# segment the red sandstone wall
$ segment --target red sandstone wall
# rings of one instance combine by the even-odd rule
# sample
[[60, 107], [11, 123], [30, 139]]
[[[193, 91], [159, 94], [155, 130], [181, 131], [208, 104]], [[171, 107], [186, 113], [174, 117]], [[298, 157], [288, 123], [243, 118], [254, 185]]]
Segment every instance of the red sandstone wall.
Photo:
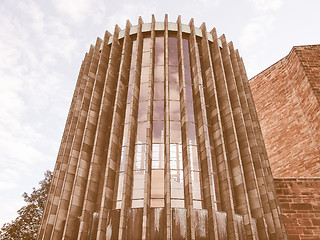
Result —
[[312, 45], [310, 46], [303, 46], [295, 47], [295, 51], [305, 72], [307, 76], [313, 91], [317, 98], [320, 103], [320, 49], [320, 45]]
[[275, 183], [281, 208], [283, 215], [289, 240], [301, 240], [320, 239], [320, 178], [284, 178], [276, 178]]
[[288, 56], [284, 58], [250, 80], [250, 83], [258, 114], [272, 170], [275, 177], [320, 177], [320, 97], [319, 93], [320, 85], [320, 45], [308, 46], [294, 47]]

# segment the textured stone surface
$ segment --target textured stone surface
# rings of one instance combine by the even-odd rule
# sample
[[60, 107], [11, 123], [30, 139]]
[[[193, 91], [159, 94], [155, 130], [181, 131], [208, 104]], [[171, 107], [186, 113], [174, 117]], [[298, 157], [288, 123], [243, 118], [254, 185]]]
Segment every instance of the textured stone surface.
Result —
[[250, 80], [251, 87], [267, 150], [273, 174], [276, 177], [320, 177], [320, 90], [320, 45], [305, 46], [293, 47], [289, 55], [279, 61]]
[[288, 238], [294, 240], [320, 239], [320, 178], [275, 178], [275, 183], [286, 227]]
[[[162, 31], [155, 31], [156, 23], [153, 16], [151, 24], [144, 24], [140, 17], [137, 26], [132, 26], [128, 20], [124, 31], [116, 25], [113, 36], [107, 31], [104, 40], [99, 38], [86, 57], [81, 70], [60, 150], [38, 239], [150, 239], [150, 235], [171, 239], [287, 239], [265, 148], [243, 62], [238, 52], [223, 34], [219, 38], [214, 28], [209, 34], [204, 23], [197, 29], [192, 18], [189, 25], [182, 25], [180, 16], [176, 23], [169, 23], [166, 15]], [[225, 227], [222, 232], [219, 226]]]

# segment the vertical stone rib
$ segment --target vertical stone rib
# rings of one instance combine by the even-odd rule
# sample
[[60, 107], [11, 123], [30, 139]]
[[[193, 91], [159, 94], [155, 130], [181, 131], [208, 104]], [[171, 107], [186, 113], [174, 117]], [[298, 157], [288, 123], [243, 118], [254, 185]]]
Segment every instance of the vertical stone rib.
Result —
[[[225, 139], [224, 143], [226, 148], [228, 167], [229, 165], [230, 176], [232, 176], [232, 189], [234, 198], [233, 199], [235, 207], [236, 212], [243, 215], [247, 215], [245, 220], [247, 226], [249, 226], [249, 235], [252, 234], [251, 223], [250, 225], [251, 217], [250, 212], [248, 204], [248, 199], [246, 194], [242, 167], [240, 163], [240, 159], [239, 146], [237, 141], [235, 128], [231, 105], [226, 81], [226, 77], [224, 69], [220, 47], [218, 41], [220, 41], [217, 36], [215, 29], [211, 31], [213, 37], [212, 52], [213, 65], [214, 71], [217, 90], [217, 94], [221, 117], [222, 123], [222, 128]], [[228, 219], [228, 236], [233, 233], [232, 227], [236, 225], [229, 223], [230, 219]], [[235, 231], [233, 231], [237, 234], [241, 234]]]
[[[226, 74], [226, 80], [230, 98], [230, 101], [233, 113], [234, 121], [236, 132], [236, 139], [239, 145], [241, 160], [240, 165], [242, 165], [246, 187], [246, 193], [248, 197], [251, 214], [257, 221], [257, 226], [259, 231], [259, 239], [269, 239], [268, 234], [266, 230], [267, 229], [265, 221], [264, 216], [260, 195], [254, 167], [253, 162], [253, 156], [249, 144], [247, 130], [245, 124], [243, 115], [243, 111], [240, 100], [234, 72], [231, 61], [228, 47], [224, 34], [220, 39], [222, 43], [222, 57], [224, 65], [224, 69]], [[254, 236], [256, 232], [252, 231], [253, 237], [255, 240], [258, 236]], [[253, 226], [250, 227], [253, 229]]]
[[[111, 50], [109, 46], [107, 46], [108, 42], [104, 42], [103, 51], [105, 46], [108, 54], [105, 59], [108, 63], [102, 94], [101, 106], [99, 104], [99, 114], [97, 122], [97, 128], [93, 145], [89, 178], [92, 177], [91, 181], [87, 185], [93, 189], [91, 201], [93, 202], [87, 202], [84, 206], [83, 212], [88, 208], [91, 212], [94, 209], [99, 212], [98, 227], [102, 220], [105, 212], [100, 211], [101, 196], [101, 192], [104, 185], [104, 180], [105, 168], [107, 167], [106, 158], [109, 143], [110, 129], [110, 122], [114, 112], [109, 110], [113, 108], [115, 96], [115, 91], [120, 61], [119, 55], [121, 51], [121, 47], [118, 40], [118, 36], [120, 29], [116, 24], [112, 40]], [[89, 198], [90, 189], [85, 196]], [[99, 226], [96, 233], [99, 234]], [[97, 206], [93, 205], [97, 203]]]
[[256, 139], [257, 139], [258, 147], [259, 152], [262, 157], [262, 161], [261, 161], [265, 176], [267, 184], [267, 188], [271, 210], [274, 217], [274, 222], [276, 229], [277, 234], [280, 238], [287, 239], [286, 231], [280, 209], [280, 207], [275, 189], [274, 183], [270, 166], [264, 142], [263, 137], [256, 110], [253, 100], [252, 94], [247, 76], [245, 70], [243, 62], [239, 55], [239, 51], [236, 51], [237, 60], [239, 64], [245, 92], [248, 100], [249, 109], [251, 118], [253, 122], [254, 131]]
[[[89, 112], [89, 117], [86, 124], [86, 134], [88, 137], [84, 141], [91, 148], [91, 152], [89, 154], [85, 154], [85, 156], [80, 156], [87, 158], [90, 163], [90, 166], [87, 183], [85, 191], [84, 200], [80, 222], [79, 233], [78, 238], [81, 239], [83, 233], [89, 234], [90, 230], [87, 223], [92, 221], [92, 216], [94, 209], [94, 204], [96, 201], [97, 196], [98, 182], [96, 178], [99, 177], [100, 169], [98, 171], [97, 166], [102, 165], [94, 162], [90, 159], [94, 159], [94, 143], [100, 110], [100, 105], [102, 100], [103, 88], [106, 78], [106, 73], [108, 65], [108, 60], [110, 52], [110, 47], [108, 46], [108, 42], [111, 34], [107, 31], [106, 31], [102, 45], [101, 53], [96, 76], [95, 83], [91, 100]], [[90, 190], [90, 195], [88, 196], [89, 192]]]
[[123, 187], [122, 198], [122, 202], [120, 214], [119, 229], [119, 234], [118, 239], [126, 239], [126, 225], [128, 209], [131, 207], [132, 187], [133, 183], [133, 170], [134, 160], [135, 146], [137, 127], [137, 119], [139, 99], [140, 86], [141, 66], [142, 55], [143, 47], [143, 43], [142, 26], [143, 22], [141, 17], [139, 17], [137, 37], [137, 49], [138, 53], [137, 55], [135, 73], [133, 81], [132, 92], [132, 102], [130, 112], [131, 120], [129, 123], [129, 130], [130, 134], [126, 140], [128, 142], [127, 146], [129, 146], [125, 151], [125, 165], [123, 186], [119, 187]]
[[238, 236], [237, 230], [235, 224], [235, 211], [234, 204], [232, 200], [234, 198], [232, 190], [231, 178], [229, 172], [229, 167], [227, 161], [227, 154], [226, 152], [224, 135], [222, 129], [222, 124], [219, 105], [216, 85], [214, 75], [214, 71], [210, 48], [208, 43], [206, 27], [204, 23], [201, 27], [202, 31], [202, 39], [203, 69], [203, 76], [205, 87], [205, 97], [208, 107], [208, 122], [211, 139], [211, 147], [214, 148], [216, 170], [218, 177], [218, 185], [220, 192], [220, 209], [215, 209], [225, 211], [227, 214], [228, 228], [230, 238]]
[[[177, 238], [196, 239], [287, 239], [284, 225], [262, 134], [243, 62], [232, 43], [227, 43], [224, 34], [219, 39], [214, 28], [209, 35], [203, 22], [200, 29], [195, 27], [193, 18], [188, 25], [182, 25], [180, 15], [175, 23], [169, 23], [167, 14], [163, 23], [156, 23], [153, 14], [151, 24], [143, 24], [141, 16], [135, 27], [128, 20], [123, 31], [116, 25], [113, 36], [106, 31], [103, 42], [99, 37], [95, 46], [91, 46], [82, 63], [63, 134], [51, 185], [39, 232], [38, 239], [141, 239], [146, 240], [157, 236], [168, 240]], [[164, 46], [156, 48], [157, 35]], [[158, 48], [162, 60], [158, 62], [155, 55]], [[179, 125], [179, 140], [174, 135]], [[143, 133], [138, 134], [139, 127], [145, 127]], [[153, 180], [162, 182], [154, 182], [155, 191], [150, 187]], [[174, 209], [177, 205], [184, 209]], [[153, 134], [154, 126], [157, 132]]]
[[[55, 219], [53, 235], [52, 236], [53, 239], [57, 239], [61, 238], [65, 225], [66, 218], [70, 215], [68, 209], [72, 192], [74, 185], [74, 179], [78, 164], [79, 156], [80, 151], [83, 137], [84, 129], [87, 117], [89, 104], [90, 102], [93, 86], [98, 63], [99, 55], [100, 55], [99, 50], [101, 42], [101, 39], [97, 39], [96, 45], [94, 47], [93, 54], [88, 74], [88, 78], [87, 83], [85, 88], [78, 120], [69, 158], [70, 163], [63, 183], [62, 190], [63, 192], [59, 202], [57, 214], [57, 218]], [[78, 219], [74, 219], [75, 223]]]
[[[200, 61], [200, 57], [197, 51], [197, 44], [195, 32], [195, 28], [193, 19], [192, 18], [189, 24], [191, 30], [190, 39], [190, 59], [191, 69], [193, 88], [195, 116], [195, 120], [197, 128], [197, 137], [198, 153], [200, 164], [200, 170], [202, 178], [202, 188], [204, 205], [208, 212], [208, 218], [209, 226], [213, 226], [216, 225], [215, 206], [216, 206], [215, 199], [215, 188], [213, 180], [214, 179], [212, 165], [212, 159], [210, 150], [210, 146], [208, 136], [208, 131], [206, 121], [206, 112], [205, 99], [203, 89], [203, 83], [201, 73], [201, 66], [199, 66]], [[209, 230], [209, 234], [210, 238], [217, 238], [217, 231], [214, 231], [214, 228], [210, 227]]]
[[148, 99], [147, 121], [146, 140], [147, 138], [146, 147], [146, 164], [145, 169], [144, 190], [145, 188], [144, 197], [143, 212], [142, 235], [143, 240], [149, 239], [149, 231], [150, 221], [149, 217], [151, 196], [151, 177], [152, 155], [152, 139], [153, 133], [152, 135], [153, 127], [153, 107], [154, 85], [154, 76], [155, 54], [155, 18], [152, 14], [151, 30], [150, 53], [150, 64], [149, 77], [149, 81], [148, 92], [149, 90]]
[[[219, 50], [222, 63], [222, 68], [224, 75], [223, 83], [219, 83], [224, 85], [223, 86], [225, 92], [224, 96], [221, 96], [228, 105], [227, 109], [222, 116], [226, 123], [223, 126], [224, 130], [227, 134], [225, 135], [227, 140], [226, 147], [228, 152], [229, 164], [232, 176], [234, 192], [235, 192], [236, 210], [239, 214], [243, 215], [244, 219], [244, 223], [246, 235], [254, 239], [254, 234], [251, 214], [249, 201], [245, 178], [244, 170], [244, 166], [242, 164], [243, 161], [240, 149], [239, 141], [239, 137], [237, 133], [237, 128], [236, 124], [239, 120], [238, 119], [239, 114], [236, 113], [240, 112], [239, 106], [236, 106], [240, 104], [236, 101], [236, 95], [235, 90], [233, 85], [232, 87], [233, 73], [229, 63], [226, 59], [229, 50], [224, 46]], [[218, 81], [223, 79], [216, 78]], [[221, 39], [218, 40], [222, 43]]]
[[[92, 157], [93, 146], [95, 137], [95, 132], [97, 124], [98, 116], [100, 108], [97, 107], [101, 104], [102, 87], [105, 81], [100, 81], [96, 86], [95, 82], [94, 89], [94, 93], [92, 96], [91, 101], [92, 105], [90, 105], [89, 116], [87, 120], [86, 125], [85, 131], [83, 139], [83, 143], [79, 159], [79, 164], [78, 168], [80, 171], [77, 176], [75, 180], [75, 184], [77, 188], [74, 188], [76, 192], [73, 193], [74, 198], [72, 200], [72, 204], [69, 209], [70, 215], [68, 216], [72, 216], [72, 211], [77, 211], [77, 215], [83, 213], [83, 202], [85, 198], [85, 193], [88, 183], [90, 183], [88, 177], [90, 169], [92, 165], [91, 161]], [[72, 233], [72, 227], [66, 226], [65, 236], [66, 238], [70, 237], [74, 238], [76, 237]], [[91, 207], [91, 215], [81, 216], [81, 220], [87, 221], [92, 218], [92, 213], [94, 209]], [[92, 200], [92, 198], [86, 200], [88, 201]], [[96, 96], [99, 98], [95, 100]], [[69, 220], [70, 223], [71, 226], [71, 220]], [[92, 187], [90, 188], [94, 187], [94, 183]]]
[[57, 216], [58, 206], [61, 198], [62, 190], [63, 185], [66, 179], [66, 175], [70, 164], [70, 158], [71, 150], [76, 132], [76, 126], [77, 126], [81, 109], [84, 92], [88, 79], [88, 74], [92, 59], [94, 47], [91, 44], [90, 50], [88, 56], [88, 60], [84, 68], [83, 74], [80, 86], [78, 97], [75, 103], [74, 114], [70, 125], [70, 129], [62, 157], [61, 166], [56, 180], [55, 187], [52, 194], [53, 194], [52, 203], [49, 210], [50, 214], [47, 220], [45, 232], [44, 239], [50, 239], [54, 226]]
[[252, 160], [257, 181], [260, 194], [260, 197], [264, 214], [270, 237], [275, 237], [272, 235], [275, 231], [275, 227], [268, 197], [264, 172], [262, 168], [262, 162], [261, 164], [262, 159], [259, 153], [259, 151], [256, 138], [255, 137], [252, 120], [250, 115], [248, 101], [244, 90], [243, 81], [240, 70], [235, 51], [231, 41], [228, 45], [230, 53], [230, 59], [232, 63], [234, 73], [236, 81], [237, 89], [238, 94], [239, 92], [239, 97], [246, 127], [246, 131], [251, 151], [252, 156]]
[[74, 116], [76, 102], [79, 96], [81, 83], [83, 74], [84, 74], [85, 65], [87, 64], [88, 58], [88, 53], [86, 53], [85, 56], [84, 60], [82, 62], [75, 89], [74, 92], [65, 127], [62, 138], [57, 158], [57, 161], [54, 170], [53, 174], [52, 183], [50, 187], [44, 211], [37, 238], [40, 239], [43, 237], [44, 230], [50, 208], [52, 203], [52, 199], [53, 197], [56, 184], [60, 171], [62, 163], [63, 154], [65, 150], [66, 146], [66, 143], [70, 133], [71, 127], [71, 123]]
[[66, 220], [65, 229], [63, 237], [66, 238], [71, 238], [77, 235], [77, 231], [79, 226], [79, 222], [74, 220], [76, 217], [78, 220], [81, 214], [82, 206], [87, 179], [90, 161], [92, 150], [92, 144], [90, 144], [90, 137], [95, 135], [95, 131], [90, 131], [91, 129], [88, 130], [87, 126], [89, 121], [92, 120], [92, 113], [90, 107], [92, 102], [92, 93], [95, 85], [96, 77], [96, 72], [98, 67], [98, 63], [100, 58], [100, 48], [102, 40], [98, 38], [96, 44], [93, 59], [96, 63], [90, 67], [89, 77], [92, 78], [93, 83], [93, 87], [89, 90], [87, 99], [88, 101], [88, 109], [87, 118], [84, 124], [84, 131], [82, 137], [80, 150], [79, 157], [75, 174], [68, 212]]
[[186, 93], [185, 74], [184, 55], [184, 51], [189, 51], [189, 49], [183, 49], [182, 27], [181, 20], [181, 16], [179, 16], [177, 21], [178, 27], [178, 53], [179, 71], [180, 99], [181, 119], [182, 143], [183, 165], [184, 187], [185, 202], [185, 206], [187, 210], [188, 239], [195, 239], [195, 227], [193, 205], [192, 175], [191, 171], [190, 152], [188, 145], [189, 134], [187, 121], [188, 122]]
[[170, 162], [170, 132], [169, 128], [170, 124], [169, 119], [169, 62], [168, 37], [169, 39], [168, 32], [168, 16], [166, 13], [164, 24], [165, 29], [164, 34], [164, 54], [165, 60], [164, 65], [165, 77], [164, 75], [165, 93], [165, 97], [164, 95], [165, 103], [165, 159], [165, 171], [164, 175], [165, 181], [164, 186], [165, 200], [166, 222], [166, 237], [168, 240], [171, 239], [171, 221], [172, 217], [171, 208], [171, 185]]

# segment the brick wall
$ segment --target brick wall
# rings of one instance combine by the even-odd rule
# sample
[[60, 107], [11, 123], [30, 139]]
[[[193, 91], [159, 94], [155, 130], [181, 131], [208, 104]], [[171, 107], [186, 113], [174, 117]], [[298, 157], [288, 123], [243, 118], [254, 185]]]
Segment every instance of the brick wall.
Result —
[[275, 183], [281, 208], [283, 215], [289, 240], [301, 240], [320, 239], [320, 178], [275, 178]]
[[295, 51], [305, 72], [307, 76], [313, 91], [317, 98], [320, 103], [320, 49], [320, 45], [311, 45], [309, 46], [303, 46], [295, 47]]
[[276, 177], [320, 177], [320, 94], [320, 45], [315, 45], [311, 46], [304, 46], [294, 47], [288, 55], [250, 80], [250, 84], [262, 130], [273, 174]]

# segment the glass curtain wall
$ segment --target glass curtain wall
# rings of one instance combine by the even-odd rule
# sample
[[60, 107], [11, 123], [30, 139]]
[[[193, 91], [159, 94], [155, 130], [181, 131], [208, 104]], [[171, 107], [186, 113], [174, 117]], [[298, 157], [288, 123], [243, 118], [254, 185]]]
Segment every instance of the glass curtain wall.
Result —
[[147, 137], [146, 133], [147, 123], [148, 99], [150, 98], [149, 94], [150, 66], [150, 47], [151, 40], [150, 36], [146, 36], [143, 40], [143, 49], [141, 70], [140, 87], [138, 110], [137, 133], [135, 145], [135, 152], [133, 174], [133, 179], [132, 204], [132, 208], [136, 208], [143, 207], [144, 193], [145, 170], [146, 162], [146, 151]]
[[[154, 52], [154, 66], [151, 66], [150, 56], [151, 44], [151, 40], [150, 35], [145, 35], [143, 41], [143, 47], [139, 93], [137, 125], [137, 136], [136, 134], [133, 174], [132, 199], [132, 208], [139, 208], [143, 207], [145, 187], [145, 180], [146, 152], [147, 136], [146, 132], [147, 122], [148, 100], [151, 98], [149, 88], [150, 81], [154, 81], [153, 96], [153, 115], [151, 178], [151, 207], [165, 207], [164, 197], [165, 147], [165, 93], [164, 68], [165, 60], [164, 37], [163, 32], [158, 32], [155, 37]], [[171, 207], [184, 208], [185, 204], [183, 170], [182, 147], [181, 119], [180, 98], [179, 63], [178, 54], [177, 37], [169, 34], [168, 43], [168, 49], [169, 95], [167, 96], [169, 101], [169, 111], [170, 155], [171, 199]], [[184, 68], [187, 108], [186, 107], [188, 136], [187, 145], [192, 177], [193, 203], [195, 209], [202, 209], [202, 201], [200, 167], [198, 155], [197, 140], [195, 118], [193, 88], [193, 80], [191, 75], [188, 36], [183, 36], [183, 42]], [[128, 85], [126, 111], [124, 123], [124, 130], [120, 166], [118, 173], [118, 189], [116, 201], [116, 208], [120, 210], [121, 206], [124, 174], [124, 167], [127, 160], [125, 155], [128, 144], [127, 139], [130, 133], [129, 128], [130, 115], [132, 106], [133, 80], [134, 72], [136, 71], [137, 41], [134, 39], [131, 57], [130, 75]], [[150, 68], [154, 67], [154, 80], [150, 76]], [[199, 48], [197, 44], [197, 50], [200, 55]], [[203, 91], [203, 86], [201, 85], [201, 91]]]
[[124, 122], [124, 130], [121, 151], [120, 166], [118, 172], [118, 188], [116, 202], [116, 209], [121, 209], [122, 200], [122, 196], [124, 177], [124, 168], [126, 159], [125, 153], [126, 153], [129, 146], [128, 144], [129, 144], [127, 140], [129, 132], [130, 111], [132, 102], [132, 90], [134, 74], [136, 64], [135, 60], [137, 56], [137, 42], [135, 39], [132, 44], [132, 50], [131, 59], [130, 72], [128, 84], [128, 88], [126, 102], [126, 110]]
[[164, 113], [164, 58], [164, 35], [160, 36], [156, 36], [155, 41], [154, 81], [154, 88], [153, 111], [153, 128], [152, 145], [151, 186], [151, 207], [164, 207]]

